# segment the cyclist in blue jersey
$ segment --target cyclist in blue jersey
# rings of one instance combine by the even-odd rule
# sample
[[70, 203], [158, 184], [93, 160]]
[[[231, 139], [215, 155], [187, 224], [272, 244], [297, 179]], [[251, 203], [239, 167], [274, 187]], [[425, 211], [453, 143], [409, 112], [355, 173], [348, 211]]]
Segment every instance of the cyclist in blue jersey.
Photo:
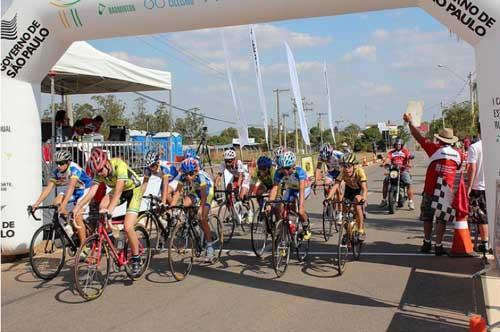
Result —
[[[72, 157], [70, 152], [66, 150], [56, 151], [54, 158], [57, 167], [52, 173], [48, 184], [35, 203], [30, 206], [35, 210], [49, 195], [52, 191], [57, 188], [57, 194], [52, 203], [54, 205], [59, 205], [59, 213], [63, 215], [68, 215], [67, 206], [69, 205], [73, 208], [77, 201], [84, 196], [92, 184], [92, 180], [79, 165], [72, 161]], [[77, 233], [82, 244], [86, 236], [82, 214], [75, 216], [75, 221], [78, 226]]]
[[189, 148], [185, 151], [184, 156], [185, 159], [193, 158], [197, 160], [199, 165], [200, 170], [203, 170], [203, 164], [200, 157], [195, 149], [191, 148]]
[[[311, 237], [308, 215], [305, 211], [305, 201], [311, 194], [310, 180], [306, 172], [300, 167], [295, 165], [296, 157], [292, 151], [286, 151], [278, 158], [278, 169], [274, 175], [273, 184], [269, 198], [271, 201], [276, 199], [280, 185], [284, 184], [286, 189], [282, 200], [288, 201], [297, 200], [298, 212], [303, 228], [303, 239], [308, 241]], [[282, 206], [277, 206], [276, 211], [278, 215], [281, 215], [282, 210]], [[271, 207], [267, 206], [267, 212], [270, 212]]]
[[[317, 166], [315, 174], [315, 180], [313, 185], [313, 189], [320, 182], [321, 178], [322, 165], [325, 164], [327, 170], [323, 177], [323, 181], [325, 185], [330, 186], [326, 193], [327, 196], [330, 196], [335, 180], [340, 173], [340, 161], [344, 153], [340, 151], [334, 150], [329, 144], [325, 143], [320, 149], [319, 157], [317, 162]], [[340, 186], [334, 194], [337, 200], [340, 200], [341, 196]], [[338, 206], [338, 211], [341, 211], [340, 206]]]
[[208, 174], [200, 169], [197, 160], [193, 158], [189, 158], [184, 160], [181, 164], [180, 169], [180, 173], [169, 185], [173, 192], [172, 206], [175, 205], [186, 188], [188, 191], [186, 195], [184, 195], [183, 205], [187, 207], [192, 206], [200, 206], [198, 211], [200, 218], [200, 222], [207, 241], [206, 256], [207, 260], [212, 260], [214, 257], [214, 251], [210, 229], [208, 225], [208, 216], [214, 196], [214, 186]]
[[144, 177], [142, 186], [141, 191], [145, 192], [151, 176], [155, 176], [160, 178], [162, 182], [160, 188], [161, 197], [161, 201], [164, 205], [171, 202], [171, 193], [169, 189], [169, 182], [175, 178], [178, 174], [176, 167], [167, 161], [161, 161], [159, 155], [156, 151], [150, 151], [145, 154], [144, 161], [145, 166], [144, 171]]

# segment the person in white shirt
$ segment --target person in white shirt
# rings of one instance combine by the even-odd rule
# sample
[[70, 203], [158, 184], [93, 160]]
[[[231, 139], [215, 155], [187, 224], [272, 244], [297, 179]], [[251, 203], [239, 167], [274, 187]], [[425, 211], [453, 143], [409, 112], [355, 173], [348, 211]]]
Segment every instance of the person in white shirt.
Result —
[[[477, 249], [481, 252], [485, 252], [489, 251], [488, 238], [488, 225], [486, 205], [485, 186], [485, 180], [482, 149], [482, 141], [480, 140], [471, 145], [468, 150], [468, 167], [467, 171], [468, 179], [468, 191], [470, 204], [477, 204], [479, 208], [479, 219], [480, 225], [479, 227], [481, 240], [481, 244]], [[479, 129], [479, 135], [480, 133], [480, 126]]]

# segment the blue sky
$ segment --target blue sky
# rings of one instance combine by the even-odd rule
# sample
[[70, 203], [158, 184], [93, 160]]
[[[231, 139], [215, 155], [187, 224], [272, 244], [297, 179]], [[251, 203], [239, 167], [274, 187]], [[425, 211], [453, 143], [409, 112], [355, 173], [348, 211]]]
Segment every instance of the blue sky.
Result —
[[[276, 88], [289, 88], [290, 82], [283, 42], [288, 41], [296, 57], [302, 94], [313, 104], [314, 111], [307, 115], [309, 127], [316, 125], [318, 112], [325, 112], [327, 107], [322, 70], [324, 60], [328, 63], [334, 118], [363, 125], [366, 117], [369, 123], [387, 120], [399, 122], [409, 100], [423, 100], [425, 104], [424, 118], [429, 119], [438, 114], [440, 102], [448, 103], [468, 99], [468, 89], [459, 77], [466, 78], [469, 71], [474, 71], [474, 52], [472, 47], [450, 35], [448, 29], [419, 8], [394, 10], [329, 17], [273, 22], [257, 25], [256, 31], [260, 52], [263, 80], [269, 116], [276, 118], [275, 96], [271, 91]], [[143, 66], [172, 72], [174, 91], [174, 105], [186, 108], [199, 107], [205, 114], [225, 119], [235, 119], [229, 85], [225, 75], [224, 59], [219, 28], [195, 31], [88, 41], [96, 48], [120, 58]], [[251, 57], [247, 26], [224, 28], [234, 75], [239, 86], [244, 108], [251, 124], [261, 124], [255, 76]], [[291, 109], [290, 93], [281, 93], [281, 109], [287, 112]], [[119, 98], [125, 101], [132, 112], [135, 94], [120, 94]], [[208, 121], [210, 133], [224, 129], [225, 124]], [[436, 68], [438, 64], [444, 64], [453, 70], [458, 76], [448, 70]], [[80, 96], [72, 98], [77, 102], [89, 101], [89, 97]], [[167, 99], [163, 93], [149, 93], [159, 98]], [[148, 106], [152, 109], [156, 106], [149, 101]], [[49, 99], [45, 96], [42, 101], [47, 104]]]

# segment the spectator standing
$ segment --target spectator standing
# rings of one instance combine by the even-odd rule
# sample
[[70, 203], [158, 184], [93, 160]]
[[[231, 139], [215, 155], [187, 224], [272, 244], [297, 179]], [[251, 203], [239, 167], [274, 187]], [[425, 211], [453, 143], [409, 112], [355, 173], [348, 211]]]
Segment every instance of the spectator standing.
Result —
[[[478, 205], [480, 213], [480, 224], [479, 228], [481, 240], [481, 244], [477, 249], [481, 252], [485, 252], [489, 251], [488, 236], [489, 238], [486, 202], [485, 187], [485, 179], [483, 162], [482, 143], [480, 138], [476, 143], [471, 144], [468, 150], [468, 169], [467, 173], [468, 177], [468, 183], [467, 188], [470, 201], [475, 201]], [[480, 125], [477, 129], [480, 135]]]
[[[456, 149], [452, 145], [456, 143], [458, 139], [450, 128], [443, 128], [439, 133], [434, 135], [437, 143], [432, 142], [428, 139], [423, 137], [419, 130], [412, 124], [411, 114], [405, 113], [402, 118], [409, 126], [410, 132], [430, 158], [430, 163], [427, 168], [423, 194], [422, 199], [420, 220], [424, 222], [424, 240], [420, 251], [424, 253], [429, 253], [432, 247], [431, 240], [435, 210], [432, 206], [433, 198], [437, 183], [438, 178], [443, 178], [452, 193], [454, 190], [456, 173], [460, 169], [462, 162], [462, 154]], [[443, 248], [442, 241], [444, 233], [446, 229], [446, 221], [445, 216], [440, 216], [436, 221], [436, 232], [435, 255], [440, 256], [445, 253]]]
[[67, 117], [67, 114], [65, 110], [58, 110], [55, 116], [56, 137], [56, 142], [59, 143], [66, 141], [69, 138], [64, 135], [64, 127], [68, 126], [69, 120]]

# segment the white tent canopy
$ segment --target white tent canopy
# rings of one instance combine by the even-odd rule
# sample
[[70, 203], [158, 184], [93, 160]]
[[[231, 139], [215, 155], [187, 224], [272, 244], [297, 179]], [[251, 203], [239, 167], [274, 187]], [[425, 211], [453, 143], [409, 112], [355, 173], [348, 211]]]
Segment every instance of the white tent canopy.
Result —
[[[80, 42], [74, 42], [52, 69], [55, 74], [55, 81], [56, 93], [65, 95], [74, 94], [88, 94], [118, 92], [151, 91], [158, 90], [172, 90], [171, 77], [171, 73], [163, 71], [145, 68], [132, 64], [109, 55], [96, 49], [86, 42], [78, 41]], [[46, 93], [50, 93], [50, 79], [47, 75], [42, 82], [42, 92]]]

